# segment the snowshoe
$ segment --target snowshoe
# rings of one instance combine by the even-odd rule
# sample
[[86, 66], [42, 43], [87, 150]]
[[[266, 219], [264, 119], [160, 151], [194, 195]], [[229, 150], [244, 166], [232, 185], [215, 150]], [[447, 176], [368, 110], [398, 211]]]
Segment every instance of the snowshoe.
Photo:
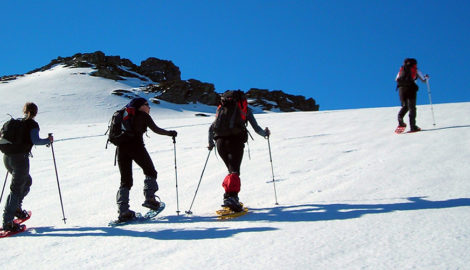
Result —
[[21, 224], [30, 219], [32, 214], [32, 212], [31, 211], [21, 210], [21, 215], [17, 210], [17, 213], [15, 215], [16, 218], [12, 221], [17, 224]]
[[242, 211], [236, 212], [229, 208], [224, 206], [222, 206], [222, 209], [216, 211], [217, 219], [222, 220], [227, 220], [236, 218], [244, 215], [248, 213], [248, 208], [243, 206], [243, 204], [240, 204], [242, 208]]
[[396, 129], [395, 132], [396, 134], [400, 134], [404, 132], [406, 128], [406, 124], [404, 123], [399, 123], [399, 124]]
[[20, 224], [18, 224], [14, 222], [10, 222], [10, 223], [4, 225], [4, 228], [0, 230], [0, 238], [2, 238], [10, 236], [26, 231], [26, 225]]
[[3, 225], [3, 231], [15, 233], [19, 232], [23, 230], [24, 225], [18, 224], [13, 221], [12, 221]]

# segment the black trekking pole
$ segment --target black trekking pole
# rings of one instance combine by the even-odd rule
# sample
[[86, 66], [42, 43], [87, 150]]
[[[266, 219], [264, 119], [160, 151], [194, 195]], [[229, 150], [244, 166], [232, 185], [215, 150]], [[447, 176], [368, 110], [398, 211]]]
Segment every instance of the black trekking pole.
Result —
[[[66, 220], [64, 210], [62, 198], [61, 191], [60, 187], [58, 174], [56, 162], [54, 150], [53, 146], [53, 142], [50, 143], [53, 158], [54, 168], [55, 166], [55, 171], [57, 182], [59, 195], [62, 211], [64, 224], [66, 224]], [[49, 137], [53, 136], [52, 135], [52, 133], [49, 133]]]
[[174, 155], [175, 171], [176, 189], [177, 208], [177, 215], [179, 216], [180, 211], [179, 210], [179, 202], [178, 189], [178, 185], [177, 168], [176, 150], [176, 143], [175, 136], [173, 136], [172, 139], [173, 139], [174, 149]]
[[271, 148], [270, 144], [269, 135], [267, 138], [269, 151], [271, 167], [272, 171], [272, 175], [273, 179], [272, 179], [274, 191], [275, 199], [275, 205], [278, 205], [277, 196], [276, 188], [275, 184], [275, 180], [273, 166], [272, 156], [271, 152]]
[[432, 102], [431, 93], [429, 82], [429, 78], [427, 78], [426, 81], [427, 86], [428, 94], [429, 99], [432, 113], [433, 121], [433, 126], [435, 126], [436, 125], [435, 120], [433, 108]]
[[9, 172], [8, 174], [8, 170], [5, 177], [5, 179], [4, 184], [2, 190], [0, 198], [0, 203], [1, 203], [3, 196], [4, 191], [6, 184]]
[[198, 185], [196, 190], [191, 204], [189, 210], [185, 211], [186, 214], [191, 215], [193, 212], [191, 210], [194, 202], [200, 185], [205, 169], [212, 150], [213, 149], [210, 149], [206, 159], [204, 167], [202, 171]]

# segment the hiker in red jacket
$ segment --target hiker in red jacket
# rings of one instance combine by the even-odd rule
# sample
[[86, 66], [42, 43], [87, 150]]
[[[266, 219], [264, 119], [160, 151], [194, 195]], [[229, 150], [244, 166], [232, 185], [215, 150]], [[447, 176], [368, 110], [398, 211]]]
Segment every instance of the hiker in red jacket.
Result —
[[401, 129], [402, 132], [406, 126], [403, 120], [406, 113], [409, 112], [410, 131], [414, 132], [422, 130], [416, 125], [416, 100], [418, 88], [416, 81], [418, 78], [425, 83], [429, 76], [427, 75], [423, 76], [423, 74], [419, 71], [417, 67], [417, 63], [416, 59], [412, 58], [406, 58], [403, 65], [400, 69], [396, 77], [397, 86], [401, 103], [401, 108], [398, 114], [398, 128], [396, 129]]

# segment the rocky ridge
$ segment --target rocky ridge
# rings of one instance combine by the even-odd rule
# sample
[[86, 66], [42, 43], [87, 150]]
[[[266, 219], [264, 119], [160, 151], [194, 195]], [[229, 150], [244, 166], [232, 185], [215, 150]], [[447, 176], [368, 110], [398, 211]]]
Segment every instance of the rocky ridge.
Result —
[[[159, 103], [160, 100], [178, 104], [200, 103], [210, 105], [217, 105], [221, 94], [216, 93], [214, 84], [200, 81], [195, 79], [182, 80], [180, 69], [171, 61], [158, 59], [151, 57], [141, 62], [139, 66], [126, 59], [119, 56], [106, 56], [101, 50], [93, 53], [78, 53], [70, 57], [59, 57], [53, 60], [48, 64], [40, 68], [30, 71], [27, 74], [48, 70], [57, 65], [61, 64], [71, 68], [85, 67], [89, 67], [96, 70], [89, 75], [115, 80], [126, 80], [126, 78], [137, 78], [142, 81], [142, 85], [139, 90], [148, 93], [152, 93], [156, 96], [150, 100], [155, 103]], [[289, 112], [296, 111], [319, 111], [319, 106], [313, 98], [306, 98], [302, 96], [289, 95], [280, 90], [270, 91], [267, 89], [261, 89], [251, 88], [246, 94], [250, 105], [259, 108], [263, 110]], [[116, 95], [123, 96], [131, 98], [136, 94], [129, 90], [119, 89], [115, 89], [112, 93]], [[0, 83], [6, 83], [24, 75], [12, 75], [0, 77]]]

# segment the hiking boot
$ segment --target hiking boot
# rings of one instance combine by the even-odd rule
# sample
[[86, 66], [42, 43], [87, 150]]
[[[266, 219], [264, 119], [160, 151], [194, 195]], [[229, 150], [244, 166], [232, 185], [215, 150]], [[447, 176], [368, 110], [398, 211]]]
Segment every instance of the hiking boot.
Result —
[[143, 206], [153, 210], [158, 210], [160, 207], [160, 202], [155, 199], [155, 197], [151, 197], [153, 198], [147, 198], [142, 205]]
[[19, 219], [24, 219], [29, 218], [29, 215], [27, 211], [25, 210], [20, 209], [22, 208], [18, 208], [15, 213], [15, 217], [17, 217]]
[[422, 131], [420, 130], [422, 129], [417, 126], [413, 126], [412, 128], [411, 126], [410, 132], [415, 132]]
[[127, 210], [121, 213], [120, 213], [118, 218], [119, 222], [126, 222], [136, 218], [135, 212], [131, 210]]
[[235, 212], [239, 212], [243, 211], [243, 207], [240, 203], [238, 197], [239, 196], [230, 196], [228, 197], [224, 196], [224, 203], [222, 206], [230, 208], [231, 210]]
[[15, 232], [21, 231], [24, 227], [24, 225], [21, 225], [16, 223], [12, 221], [3, 225], [3, 229], [4, 231]]
[[407, 126], [406, 123], [402, 122], [404, 121], [399, 121], [399, 122], [398, 126], [401, 127], [406, 127]]

